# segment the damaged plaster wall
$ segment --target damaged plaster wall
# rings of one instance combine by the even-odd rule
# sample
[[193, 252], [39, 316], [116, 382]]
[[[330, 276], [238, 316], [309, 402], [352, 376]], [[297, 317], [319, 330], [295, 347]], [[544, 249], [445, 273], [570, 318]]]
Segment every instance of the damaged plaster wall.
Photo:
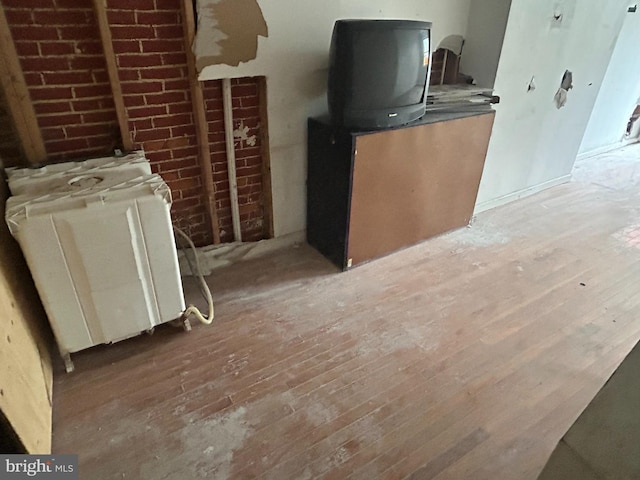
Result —
[[268, 28], [257, 0], [203, 0], [198, 2], [198, 35], [195, 43], [196, 65], [199, 72], [207, 65], [227, 64], [225, 65], [236, 66], [243, 62], [247, 62], [256, 58], [259, 36], [268, 37]]
[[[241, 61], [237, 67], [223, 64], [205, 66], [199, 75], [201, 80], [262, 75], [267, 77], [269, 133], [275, 236], [304, 231], [306, 223], [306, 131], [307, 117], [326, 113], [326, 82], [330, 39], [334, 22], [338, 18], [397, 18], [433, 21], [433, 44], [437, 45], [445, 37], [451, 34], [465, 35], [471, 0], [400, 0], [393, 2], [382, 0], [327, 0], [322, 2], [309, 0], [258, 0], [268, 31], [268, 38], [254, 32], [253, 36], [257, 39], [257, 56], [254, 60]], [[223, 55], [220, 39], [199, 43], [217, 27], [217, 19], [210, 16], [200, 17], [196, 54], [201, 63], [209, 62], [208, 57]], [[219, 2], [212, 0], [198, 0], [199, 11]], [[240, 17], [244, 15], [242, 8], [238, 7], [233, 14]], [[227, 0], [232, 6], [243, 2]]]
[[585, 156], [619, 146], [625, 132], [628, 121], [636, 105], [640, 103], [640, 61], [638, 51], [640, 44], [640, 9], [634, 13], [627, 13], [625, 20], [591, 116], [580, 149], [580, 154]]
[[[626, 14], [627, 0], [513, 0], [511, 6], [495, 83], [495, 90], [502, 100], [496, 107], [497, 112], [477, 201], [476, 212], [486, 210], [520, 197], [568, 180], [586, 127]], [[555, 108], [554, 99], [565, 69], [573, 73], [573, 87], [568, 94], [566, 105], [561, 109]], [[536, 89], [527, 89], [533, 77]]]

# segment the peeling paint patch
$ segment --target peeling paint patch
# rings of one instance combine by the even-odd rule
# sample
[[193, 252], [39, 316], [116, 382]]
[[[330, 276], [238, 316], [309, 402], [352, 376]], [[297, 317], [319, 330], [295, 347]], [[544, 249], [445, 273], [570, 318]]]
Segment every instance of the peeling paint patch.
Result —
[[248, 135], [249, 131], [249, 127], [244, 125], [243, 119], [241, 120], [238, 128], [234, 130], [233, 134], [235, 139], [240, 141], [240, 146], [242, 146], [242, 142], [245, 142], [245, 146], [256, 146], [256, 135]]
[[247, 62], [256, 58], [259, 36], [268, 37], [268, 28], [260, 7], [257, 0], [198, 0], [198, 28], [195, 45], [196, 65], [199, 72], [206, 66], [224, 64], [237, 67], [241, 62]]

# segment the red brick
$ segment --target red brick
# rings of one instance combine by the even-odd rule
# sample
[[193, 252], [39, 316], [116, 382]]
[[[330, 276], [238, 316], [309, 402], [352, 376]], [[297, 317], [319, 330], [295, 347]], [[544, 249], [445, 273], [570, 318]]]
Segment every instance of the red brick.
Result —
[[36, 115], [44, 115], [54, 113], [70, 112], [71, 108], [68, 100], [63, 102], [40, 102], [34, 103], [34, 108], [36, 112]]
[[148, 130], [153, 128], [152, 118], [141, 118], [129, 122], [131, 128], [129, 129], [137, 131], [142, 130]]
[[220, 96], [222, 91], [221, 80], [207, 80], [203, 82], [203, 89], [206, 97], [210, 94], [216, 97]]
[[192, 157], [193, 161], [197, 161], [198, 149], [197, 145], [193, 145], [189, 146], [185, 145], [181, 147], [175, 147], [173, 151], [173, 158], [177, 159], [182, 158]]
[[174, 0], [156, 0], [156, 9], [159, 10], [175, 10], [176, 8], [176, 1]]
[[[200, 205], [202, 201], [200, 198], [191, 198], [187, 199], [179, 199], [174, 201], [172, 207], [172, 213], [176, 213], [181, 210], [188, 209], [188, 208]], [[172, 191], [174, 188], [169, 185]]]
[[119, 10], [107, 9], [107, 15], [108, 21], [110, 25], [130, 25], [136, 23], [135, 18], [135, 12], [130, 10]]
[[195, 135], [194, 131], [195, 131], [194, 127], [191, 125], [183, 125], [179, 126], [171, 127], [171, 136], [173, 137], [188, 136]]
[[234, 109], [233, 114], [234, 118], [238, 119], [255, 118], [260, 118], [260, 111], [258, 107], [250, 107], [248, 108], [244, 108]]
[[75, 100], [70, 104], [73, 106], [73, 110], [78, 111], [89, 111], [100, 110], [104, 108], [105, 104], [104, 100], [100, 99], [83, 99], [79, 100]]
[[106, 130], [108, 132], [108, 127], [102, 124], [98, 124], [90, 125], [85, 124], [83, 125], [72, 125], [66, 126], [66, 131], [69, 138], [74, 138], [87, 137], [99, 135], [104, 135]]
[[83, 113], [83, 119], [84, 123], [102, 123], [113, 122], [117, 120], [115, 110], [103, 110], [103, 111]]
[[90, 71], [67, 71], [69, 72], [49, 73], [44, 73], [42, 74], [47, 85], [66, 85], [89, 84], [93, 83], [93, 78]]
[[260, 166], [256, 166], [252, 165], [253, 166], [249, 166], [238, 168], [236, 171], [237, 176], [240, 177], [245, 176], [249, 176], [254, 174], [261, 173], [261, 169]]
[[[155, 40], [141, 40], [142, 50], [145, 53], [156, 53], [180, 51], [183, 45], [183, 41], [179, 39], [171, 39], [167, 40], [163, 39], [159, 39]], [[180, 63], [185, 63], [185, 58], [181, 54], [180, 59]], [[163, 63], [174, 64], [178, 62], [165, 62], [166, 55], [163, 59]]]
[[38, 118], [38, 122], [41, 127], [66, 126], [66, 125], [79, 124], [81, 121], [81, 115], [74, 113], [66, 113], [58, 115], [51, 115], [41, 116]]
[[86, 139], [89, 146], [98, 149], [106, 154], [111, 154], [116, 146], [120, 146], [121, 142], [120, 138], [119, 131], [116, 124], [113, 124], [109, 130], [105, 134], [97, 136], [89, 137]]
[[137, 19], [137, 23], [148, 25], [180, 25], [179, 11], [175, 6], [173, 10], [157, 11], [141, 11], [136, 13]]
[[31, 11], [24, 9], [18, 10], [6, 9], [5, 7], [5, 14], [7, 21], [9, 25], [28, 24], [32, 24], [32, 18]]
[[232, 95], [238, 97], [257, 96], [258, 92], [257, 85], [253, 84], [254, 85], [240, 85], [232, 87]]
[[19, 57], [32, 56], [37, 56], [40, 54], [39, 50], [38, 43], [31, 41], [15, 41], [14, 44]]
[[[25, 0], [2, 0], [3, 8], [8, 9], [12, 8], [25, 9]], [[52, 8], [52, 0], [29, 0], [29, 8]]]
[[183, 114], [171, 115], [163, 117], [156, 117], [152, 120], [155, 127], [161, 127], [181, 125], [187, 125], [192, 127], [193, 125], [192, 114]]
[[155, 140], [167, 139], [170, 138], [170, 131], [168, 128], [157, 129], [145, 130], [136, 130], [136, 140], [145, 142]]
[[67, 25], [57, 27], [58, 32], [61, 39], [75, 40], [81, 40], [95, 38], [98, 34], [97, 27], [94, 25]]
[[176, 79], [164, 80], [164, 91], [178, 90], [185, 91], [190, 88], [189, 82], [187, 78], [180, 78]]
[[163, 104], [169, 104], [183, 102], [185, 101], [185, 92], [174, 91], [170, 92], [165, 92], [157, 94], [149, 94], [145, 95], [145, 100], [148, 105]]
[[259, 106], [259, 98], [256, 96], [250, 96], [248, 97], [240, 97], [240, 103], [243, 108]]
[[173, 152], [174, 158], [178, 158], [175, 151], [186, 149], [184, 148], [193, 148], [196, 153], [197, 151], [197, 147], [187, 147], [191, 142], [189, 138], [185, 137], [181, 137], [179, 138], [170, 138], [162, 140], [156, 140], [150, 141], [145, 143], [145, 150], [160, 150], [171, 149]]
[[53, 127], [49, 128], [41, 128], [42, 137], [45, 142], [50, 141], [66, 139], [66, 135], [64, 129], [61, 127]]
[[[108, 0], [107, 5], [109, 9], [113, 9], [115, 10], [119, 9], [126, 10], [153, 10], [156, 8], [155, 5], [154, 0]], [[176, 5], [174, 1], [174, 8], [176, 8]]]
[[162, 92], [163, 88], [163, 83], [160, 81], [139, 81], [135, 82], [122, 82], [122, 89], [124, 94], [136, 94], [158, 92]]
[[224, 144], [226, 141], [225, 133], [224, 130], [218, 130], [214, 131], [209, 131], [208, 138], [209, 143], [213, 145], [214, 144]]
[[[180, 190], [181, 198], [184, 198], [199, 197], [203, 195], [203, 188], [199, 186], [194, 188], [188, 189], [184, 189]], [[167, 175], [174, 175], [177, 173], [173, 172], [167, 172], [166, 174], [162, 174], [162, 176]]]
[[146, 105], [144, 99], [145, 98], [141, 95], [124, 95], [123, 97], [126, 108], [139, 107]]
[[113, 40], [113, 45], [114, 51], [117, 55], [127, 53], [141, 53], [140, 41], [133, 39], [129, 39], [127, 40]]
[[245, 162], [245, 165], [260, 165], [262, 164], [262, 160], [260, 155], [258, 153], [258, 155], [247, 157], [242, 157]]
[[30, 88], [29, 90], [32, 101], [46, 100], [65, 99], [72, 99], [72, 92], [71, 88], [67, 87], [40, 87], [38, 88]]
[[223, 101], [221, 97], [219, 98], [215, 98], [207, 99], [205, 102], [205, 106], [208, 113], [211, 112], [223, 112]]
[[[78, 8], [78, 0], [54, 0], [55, 2], [55, 7], [56, 7], [60, 9], [74, 9]], [[86, 6], [86, 10], [90, 10], [90, 7]], [[86, 2], [84, 5], [87, 5]]]
[[150, 39], [155, 38], [155, 32], [152, 26], [148, 25], [129, 25], [125, 26], [121, 25], [111, 25], [111, 31], [113, 39]]
[[[73, 25], [81, 25], [93, 23], [93, 18], [90, 11], [74, 10], [67, 10], [49, 9], [47, 10], [34, 10], [32, 13], [34, 19], [34, 23], [41, 25], [45, 25], [49, 26], [54, 25], [66, 26]], [[75, 38], [84, 38], [82, 36]]]
[[199, 166], [196, 167], [186, 168], [178, 170], [178, 171], [180, 178], [200, 178], [201, 172], [201, 170]]
[[167, 115], [167, 107], [164, 105], [156, 105], [148, 108], [148, 106], [142, 107], [130, 108], [126, 111], [129, 113], [129, 118], [152, 117], [158, 115]]
[[46, 149], [48, 153], [78, 152], [84, 150], [88, 148], [88, 144], [85, 139], [79, 138], [75, 138], [73, 139], [68, 139], [60, 141], [56, 141], [46, 142]]
[[42, 74], [34, 72], [27, 72], [23, 73], [26, 83], [30, 86], [43, 85], [43, 83]]
[[135, 69], [124, 69], [120, 68], [118, 72], [119, 78], [122, 81], [135, 81], [140, 80], [139, 70]]
[[186, 66], [187, 59], [185, 54], [183, 50], [177, 48], [177, 52], [162, 53], [162, 64], [167, 66], [171, 65], [182, 66]]
[[[140, 71], [140, 75], [142, 79], [170, 79], [183, 78], [184, 76], [181, 68], [176, 67], [158, 66], [157, 67], [147, 68]], [[155, 59], [159, 58], [159, 55], [147, 55], [147, 57], [151, 56]]]
[[16, 25], [11, 27], [11, 34], [14, 41], [26, 40], [30, 41], [45, 40], [59, 40], [58, 30], [54, 27], [42, 26], [30, 26]]
[[[117, 60], [118, 64], [121, 68], [134, 67], [147, 67], [157, 65], [161, 63], [161, 58], [159, 54], [155, 54], [151, 55], [147, 54], [143, 55], [144, 54], [135, 55], [137, 54], [122, 54], [117, 56]], [[142, 78], [159, 78], [157, 77], [145, 77], [143, 73], [149, 70], [141, 70]]]
[[153, 171], [157, 173], [159, 171], [157, 162], [161, 162], [172, 158], [172, 152], [169, 150], [165, 150], [163, 151], [145, 152], [145, 154], [150, 161]]
[[156, 37], [161, 39], [176, 38], [180, 38], [184, 35], [184, 31], [182, 26], [178, 21], [174, 24], [170, 25], [154, 25], [156, 33]]
[[76, 42], [76, 52], [79, 56], [81, 54], [88, 55], [98, 55], [104, 57], [104, 53], [102, 45], [99, 39], [88, 39], [81, 41]]
[[99, 83], [109, 84], [110, 79], [107, 71], [103, 69], [96, 69], [98, 70], [93, 70], [91, 73], [93, 79], [93, 83], [94, 83], [101, 84]]
[[72, 70], [91, 70], [99, 68], [103, 69], [107, 67], [106, 66], [104, 55], [77, 55], [68, 60]]
[[106, 84], [93, 84], [95, 85], [79, 86], [73, 87], [76, 98], [90, 97], [109, 96], [111, 95], [111, 89], [110, 85]]
[[190, 102], [184, 102], [182, 103], [177, 103], [169, 105], [168, 104], [168, 109], [170, 114], [175, 114], [191, 112], [192, 110], [192, 106]]
[[55, 72], [67, 70], [69, 69], [69, 64], [68, 59], [64, 58], [40, 57], [27, 57], [25, 58], [21, 58], [20, 62], [24, 71], [29, 71], [42, 72], [51, 71]]
[[68, 55], [75, 53], [74, 45], [69, 42], [52, 41], [50, 42], [40, 42], [40, 51], [43, 56]]
[[238, 155], [238, 158], [248, 158], [257, 157], [259, 158], [261, 154], [261, 149], [258, 147], [253, 147], [249, 146], [241, 149], [241, 154]]
[[168, 184], [172, 190], [176, 189], [177, 190], [181, 190], [184, 188], [191, 188], [200, 187], [201, 183], [199, 178], [185, 178], [169, 182]]

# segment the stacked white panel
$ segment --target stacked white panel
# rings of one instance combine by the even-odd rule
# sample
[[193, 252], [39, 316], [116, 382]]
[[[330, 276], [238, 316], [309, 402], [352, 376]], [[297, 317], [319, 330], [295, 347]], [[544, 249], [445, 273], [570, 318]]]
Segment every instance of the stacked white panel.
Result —
[[[75, 173], [69, 178], [68, 172], [57, 171], [51, 175], [55, 188], [46, 189], [46, 182], [38, 177], [31, 192], [27, 182], [19, 187], [23, 193], [10, 197], [7, 202], [6, 221], [23, 250], [62, 353], [73, 352], [99, 344], [113, 342], [138, 334], [159, 324], [179, 318], [185, 307], [176, 251], [169, 211], [171, 202], [170, 191], [159, 175], [137, 175], [134, 169], [102, 169], [98, 167]], [[17, 175], [14, 170], [13, 178], [26, 179], [26, 172]]]

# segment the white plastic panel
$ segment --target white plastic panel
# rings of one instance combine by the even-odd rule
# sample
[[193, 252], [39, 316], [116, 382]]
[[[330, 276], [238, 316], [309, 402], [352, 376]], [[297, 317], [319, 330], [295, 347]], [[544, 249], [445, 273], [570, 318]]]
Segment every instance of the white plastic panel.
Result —
[[122, 172], [114, 170], [105, 174], [102, 183], [80, 187], [70, 186], [47, 193], [42, 192], [43, 183], [39, 184], [33, 195], [25, 194], [10, 197], [7, 203], [6, 220], [22, 248], [62, 351], [74, 352], [97, 344], [117, 341], [135, 335], [156, 325], [178, 318], [185, 306], [169, 210], [171, 200], [169, 189], [158, 175], [139, 176], [122, 181]]
[[85, 187], [95, 185], [106, 178], [111, 179], [118, 178], [120, 182], [152, 174], [150, 165], [143, 152], [137, 151], [122, 157], [104, 157], [87, 160], [80, 162], [66, 162], [48, 165], [37, 168], [6, 168], [9, 189], [13, 195], [41, 195], [61, 191], [73, 191]]

